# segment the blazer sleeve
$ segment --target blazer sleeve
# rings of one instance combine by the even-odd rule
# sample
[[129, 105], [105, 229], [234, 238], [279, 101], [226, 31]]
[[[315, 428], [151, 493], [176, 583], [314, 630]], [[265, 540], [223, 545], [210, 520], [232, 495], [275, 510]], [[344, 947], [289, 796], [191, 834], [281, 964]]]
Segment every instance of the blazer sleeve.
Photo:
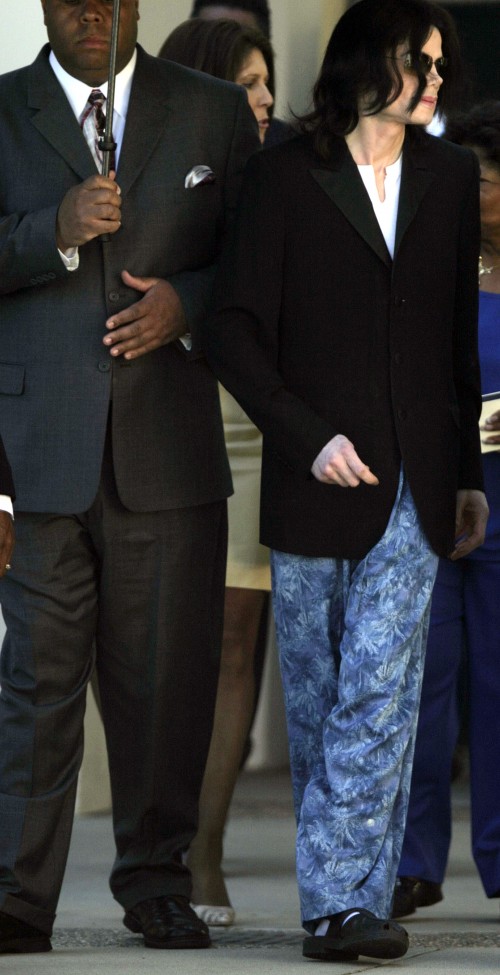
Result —
[[285, 255], [286, 207], [282, 199], [278, 167], [273, 168], [267, 152], [252, 157], [247, 166], [236, 222], [226, 245], [215, 289], [214, 313], [207, 324], [205, 342], [208, 361], [222, 383], [237, 400], [266, 438], [267, 443], [289, 467], [309, 477], [313, 462], [323, 447], [337, 432], [301, 399], [287, 388], [280, 372], [279, 324]]
[[0, 212], [0, 295], [12, 293], [21, 289], [37, 286], [58, 278], [64, 278], [68, 273], [58, 253], [56, 239], [57, 206], [24, 214], [20, 213], [6, 214]]
[[[31, 153], [31, 159], [36, 158], [37, 135], [26, 106], [28, 77], [31, 71], [31, 66], [0, 78], [0, 141], [3, 156], [0, 180], [0, 295], [6, 295], [25, 288], [36, 287], [67, 275], [67, 271], [58, 253], [56, 241], [56, 227], [58, 204], [52, 199], [49, 204], [43, 196], [39, 200], [31, 196], [32, 187], [27, 187], [23, 181], [23, 153]], [[50, 173], [45, 178], [50, 181]]]

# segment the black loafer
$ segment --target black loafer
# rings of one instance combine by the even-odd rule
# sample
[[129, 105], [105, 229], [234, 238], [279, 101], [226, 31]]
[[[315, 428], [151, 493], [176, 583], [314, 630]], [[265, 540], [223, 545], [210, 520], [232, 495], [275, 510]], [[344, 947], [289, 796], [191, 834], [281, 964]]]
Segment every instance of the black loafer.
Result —
[[329, 926], [324, 936], [311, 936], [305, 939], [303, 945], [303, 953], [305, 957], [328, 961], [354, 961], [361, 955], [375, 958], [392, 959], [401, 957], [408, 951], [409, 941], [408, 935], [403, 927], [393, 921], [379, 919], [367, 910], [354, 908], [331, 916]]
[[13, 954], [47, 952], [52, 949], [50, 937], [40, 930], [10, 915], [0, 912], [0, 953], [7, 954]]
[[405, 917], [415, 913], [418, 907], [430, 906], [443, 900], [442, 886], [437, 883], [410, 876], [398, 877], [395, 886], [393, 906], [391, 914], [393, 918]]
[[205, 948], [210, 946], [211, 942], [207, 925], [199, 919], [190, 906], [188, 898], [180, 896], [161, 896], [140, 902], [126, 913], [123, 922], [128, 929], [135, 933], [143, 934], [146, 947], [162, 949]]

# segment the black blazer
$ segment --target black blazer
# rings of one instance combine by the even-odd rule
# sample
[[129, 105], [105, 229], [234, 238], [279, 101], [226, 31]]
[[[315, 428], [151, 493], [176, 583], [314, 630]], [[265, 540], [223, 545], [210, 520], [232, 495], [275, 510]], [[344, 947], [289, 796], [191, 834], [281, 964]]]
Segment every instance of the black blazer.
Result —
[[[209, 360], [222, 382], [239, 401], [264, 435], [261, 505], [261, 541], [275, 549], [310, 556], [363, 557], [384, 532], [395, 497], [402, 461], [426, 535], [439, 555], [448, 555], [453, 547], [457, 488], [483, 488], [478, 430], [480, 387], [477, 351], [477, 264], [479, 248], [478, 170], [473, 153], [409, 128], [405, 139], [395, 255], [392, 261], [365, 188], [344, 140], [338, 139], [329, 165], [316, 156], [310, 138], [303, 136], [257, 155], [247, 167], [237, 224], [224, 258], [217, 289], [216, 310], [205, 338]], [[337, 433], [345, 434], [380, 480], [380, 486], [349, 489], [319, 483], [310, 473], [312, 463], [323, 446]]]

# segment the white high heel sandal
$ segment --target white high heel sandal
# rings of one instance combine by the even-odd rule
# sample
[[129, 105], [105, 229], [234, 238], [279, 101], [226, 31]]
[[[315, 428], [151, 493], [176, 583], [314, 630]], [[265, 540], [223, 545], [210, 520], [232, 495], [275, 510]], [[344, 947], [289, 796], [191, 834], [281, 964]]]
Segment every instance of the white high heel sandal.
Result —
[[197, 916], [209, 926], [222, 927], [227, 927], [233, 925], [235, 921], [235, 910], [230, 906], [217, 906], [192, 904], [191, 906]]

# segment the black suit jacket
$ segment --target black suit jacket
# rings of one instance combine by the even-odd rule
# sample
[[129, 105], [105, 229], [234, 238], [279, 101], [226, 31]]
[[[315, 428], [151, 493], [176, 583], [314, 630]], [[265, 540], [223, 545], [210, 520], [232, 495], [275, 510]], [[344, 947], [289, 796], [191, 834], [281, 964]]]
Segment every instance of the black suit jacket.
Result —
[[[255, 156], [248, 166], [237, 225], [222, 266], [214, 315], [206, 338], [209, 359], [220, 378], [264, 434], [261, 510], [261, 541], [277, 550], [312, 556], [363, 557], [384, 532], [395, 497], [402, 461], [420, 517], [431, 544], [441, 556], [453, 549], [457, 488], [482, 488], [478, 425], [480, 387], [477, 352], [477, 264], [479, 245], [478, 174], [473, 153], [409, 128], [405, 139], [395, 255], [390, 257], [365, 187], [343, 139], [337, 141], [330, 164], [318, 158], [308, 137], [301, 137]], [[337, 433], [345, 434], [380, 480], [380, 486], [345, 489], [320, 483], [311, 476], [311, 464], [325, 444]]]
[[[80, 269], [71, 273], [65, 269], [57, 251], [55, 236], [57, 208], [66, 192], [97, 171], [88, 146], [66, 98], [48, 62], [48, 45], [31, 66], [0, 77], [0, 322], [0, 426], [14, 474], [19, 510], [71, 513], [89, 509], [98, 487], [111, 395], [115, 476], [121, 500], [128, 509], [147, 511], [208, 503], [226, 497], [231, 491], [219, 407], [217, 383], [200, 351], [198, 332], [209, 303], [214, 269], [228, 217], [234, 208], [245, 161], [258, 146], [255, 124], [244, 93], [237, 87], [148, 55], [139, 47], [117, 177], [122, 193], [122, 227], [107, 244], [97, 239], [80, 248]], [[113, 360], [102, 343], [106, 318], [141, 297], [123, 284], [120, 275], [123, 268], [139, 276], [157, 276], [168, 279], [180, 294], [194, 340], [193, 352], [187, 354], [180, 343], [167, 345], [134, 361]], [[186, 190], [184, 180], [194, 165], [209, 165], [216, 181]]]

